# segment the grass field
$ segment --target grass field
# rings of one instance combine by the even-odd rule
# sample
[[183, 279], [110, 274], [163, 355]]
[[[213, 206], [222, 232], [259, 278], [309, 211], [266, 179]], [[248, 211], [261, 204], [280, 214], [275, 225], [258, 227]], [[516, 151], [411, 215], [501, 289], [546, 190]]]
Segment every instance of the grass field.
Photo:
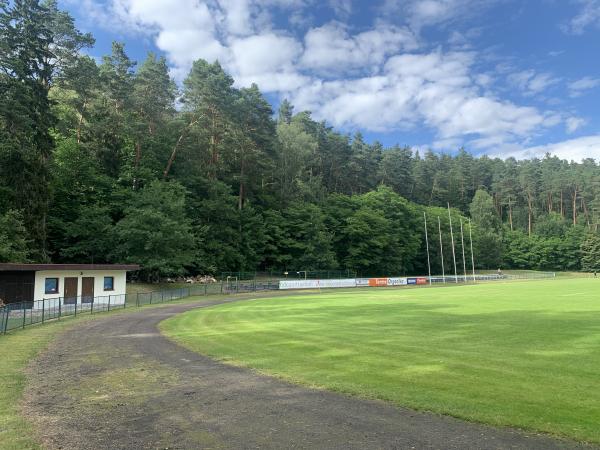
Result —
[[299, 383], [367, 397], [387, 400], [403, 406], [432, 411], [495, 425], [520, 427], [592, 442], [600, 443], [600, 294], [600, 279], [558, 279], [556, 280], [484, 284], [460, 287], [403, 289], [367, 289], [341, 292], [329, 291], [309, 296], [263, 299], [193, 311], [167, 320], [161, 324], [162, 331], [187, 347], [234, 364], [246, 366]]

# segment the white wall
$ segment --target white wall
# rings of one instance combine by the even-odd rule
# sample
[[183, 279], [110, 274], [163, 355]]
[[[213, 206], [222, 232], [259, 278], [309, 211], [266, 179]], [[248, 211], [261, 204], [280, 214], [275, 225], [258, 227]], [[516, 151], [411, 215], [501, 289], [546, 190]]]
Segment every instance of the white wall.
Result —
[[[51, 299], [55, 299], [64, 297], [64, 279], [67, 277], [78, 277], [78, 283], [77, 302], [81, 304], [82, 280], [83, 277], [94, 277], [94, 295], [96, 303], [108, 303], [110, 295], [110, 304], [123, 304], [125, 300], [126, 288], [126, 271], [120, 270], [83, 270], [75, 271], [53, 270], [47, 270], [45, 271], [37, 271], [35, 275], [34, 300]], [[45, 278], [59, 278], [57, 294], [45, 294]], [[110, 291], [104, 291], [104, 277], [114, 277], [114, 290]]]

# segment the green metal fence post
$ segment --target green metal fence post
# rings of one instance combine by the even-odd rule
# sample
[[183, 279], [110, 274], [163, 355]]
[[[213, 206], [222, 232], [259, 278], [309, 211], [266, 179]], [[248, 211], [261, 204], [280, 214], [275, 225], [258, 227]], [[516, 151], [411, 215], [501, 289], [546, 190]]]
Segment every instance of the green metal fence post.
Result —
[[236, 293], [239, 293], [239, 278], [237, 278], [236, 281]]
[[220, 293], [223, 294], [223, 281], [222, 279], [221, 284]]
[[42, 324], [44, 323], [45, 315], [45, 299], [42, 299]]
[[62, 309], [62, 305], [60, 297], [58, 298], [59, 310], [58, 318], [60, 321]]
[[75, 304], [74, 316], [76, 317], [77, 315], [77, 298]]
[[139, 292], [137, 292], [136, 295], [136, 307], [139, 307], [140, 305], [139, 296]]
[[208, 283], [205, 283], [204, 286], [204, 294], [206, 297], [207, 293], [207, 289]]
[[8, 320], [10, 312], [8, 307], [4, 307], [5, 312], [4, 327], [4, 334], [6, 334], [8, 326]]
[[23, 310], [23, 322], [22, 327], [25, 328], [26, 314], [25, 306], [23, 302], [21, 302], [21, 306]]
[[108, 311], [110, 311], [111, 296], [109, 294], [108, 298], [109, 296], [108, 301]]

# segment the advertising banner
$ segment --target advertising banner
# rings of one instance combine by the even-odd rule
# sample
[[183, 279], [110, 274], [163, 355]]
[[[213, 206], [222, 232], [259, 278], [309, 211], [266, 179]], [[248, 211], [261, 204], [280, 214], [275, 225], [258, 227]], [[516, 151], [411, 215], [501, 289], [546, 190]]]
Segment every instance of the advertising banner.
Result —
[[416, 279], [416, 284], [419, 285], [423, 285], [427, 284], [427, 278], [423, 277], [420, 277]]
[[369, 281], [369, 286], [374, 287], [378, 287], [387, 286], [388, 284], [388, 278], [370, 278]]
[[406, 285], [407, 283], [407, 279], [405, 278], [401, 278], [395, 277], [397, 278], [388, 278], [388, 286], [397, 286]]
[[319, 287], [324, 288], [339, 288], [352, 287], [356, 287], [356, 279], [326, 279], [324, 280], [319, 280]]
[[417, 279], [415, 278], [407, 278], [407, 284], [410, 285], [416, 285], [417, 283]]
[[367, 278], [360, 278], [356, 279], [356, 286], [358, 287], [362, 287], [369, 286], [369, 279]]
[[307, 289], [330, 288], [335, 288], [356, 287], [356, 279], [337, 279], [315, 280], [307, 280], [281, 280], [279, 283], [279, 289]]

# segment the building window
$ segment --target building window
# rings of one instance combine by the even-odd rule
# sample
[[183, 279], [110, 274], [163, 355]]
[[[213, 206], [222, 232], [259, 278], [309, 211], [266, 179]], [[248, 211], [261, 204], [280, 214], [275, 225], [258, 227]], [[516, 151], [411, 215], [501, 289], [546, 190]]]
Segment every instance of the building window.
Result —
[[45, 281], [45, 294], [54, 294], [58, 293], [59, 283], [59, 282], [58, 278], [46, 278]]
[[104, 277], [104, 291], [113, 291], [114, 289], [114, 277]]

